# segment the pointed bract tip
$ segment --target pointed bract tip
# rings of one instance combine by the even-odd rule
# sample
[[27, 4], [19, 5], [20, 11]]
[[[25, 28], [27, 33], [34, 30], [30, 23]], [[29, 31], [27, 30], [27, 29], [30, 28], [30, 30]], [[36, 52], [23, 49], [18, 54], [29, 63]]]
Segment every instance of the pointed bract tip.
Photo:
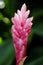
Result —
[[32, 25], [33, 25], [32, 21], [31, 24]]
[[27, 17], [30, 13], [30, 10], [29, 9], [26, 13]]
[[21, 8], [21, 11], [25, 10], [26, 12], [26, 4], [24, 3]]
[[33, 19], [33, 17], [31, 17], [31, 22]]
[[26, 4], [25, 3], [21, 6], [25, 6], [26, 8]]
[[28, 10], [28, 13], [30, 13], [30, 10]]

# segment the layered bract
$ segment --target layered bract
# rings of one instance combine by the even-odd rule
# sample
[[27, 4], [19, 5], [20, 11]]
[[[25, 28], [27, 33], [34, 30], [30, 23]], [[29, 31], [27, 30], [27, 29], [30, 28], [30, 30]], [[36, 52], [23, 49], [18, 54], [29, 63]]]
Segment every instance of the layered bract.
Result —
[[14, 18], [13, 16], [12, 19], [11, 19], [13, 24], [12, 27], [12, 29], [11, 29], [13, 41], [16, 54], [16, 62], [17, 60], [16, 65], [19, 65], [20, 61], [26, 56], [26, 49], [27, 45], [28, 35], [29, 35], [31, 30], [33, 17], [28, 18], [29, 13], [30, 15], [30, 10], [26, 11], [26, 5], [24, 3], [21, 8], [21, 10], [17, 10], [17, 13], [14, 14]]

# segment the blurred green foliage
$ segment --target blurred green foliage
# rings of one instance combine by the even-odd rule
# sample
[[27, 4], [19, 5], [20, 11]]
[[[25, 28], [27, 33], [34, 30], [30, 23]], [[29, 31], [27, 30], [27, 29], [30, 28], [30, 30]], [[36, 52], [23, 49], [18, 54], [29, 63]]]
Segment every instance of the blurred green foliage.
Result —
[[11, 22], [11, 18], [17, 10], [18, 9], [20, 9], [23, 3], [26, 3], [28, 10], [29, 8], [31, 12], [30, 15], [31, 16], [35, 17], [34, 18], [33, 22], [33, 26], [28, 40], [27, 50], [26, 53], [27, 51], [27, 56], [28, 56], [24, 63], [24, 65], [43, 65], [43, 1], [39, 0], [41, 1], [34, 0], [36, 1], [32, 0], [4, 0], [5, 4], [5, 8], [4, 9], [0, 9], [0, 65], [14, 65], [15, 64], [16, 65], [15, 60], [15, 51], [13, 45], [13, 43], [11, 39], [12, 39], [11, 33], [11, 29], [12, 23]]

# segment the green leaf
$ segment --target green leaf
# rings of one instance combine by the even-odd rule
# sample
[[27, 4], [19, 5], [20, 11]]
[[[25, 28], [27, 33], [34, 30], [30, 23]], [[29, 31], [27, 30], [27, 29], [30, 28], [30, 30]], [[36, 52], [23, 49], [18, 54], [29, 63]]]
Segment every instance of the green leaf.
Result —
[[0, 39], [0, 44], [2, 44], [3, 40], [1, 36]]
[[33, 19], [33, 26], [32, 31], [36, 34], [42, 36], [43, 36], [43, 18], [42, 20], [43, 14], [43, 9], [35, 9], [31, 12], [31, 16], [35, 17]]
[[43, 55], [42, 57], [35, 60], [25, 65], [43, 65]]
[[30, 44], [34, 35], [34, 33], [32, 29], [31, 31], [28, 38], [28, 41]]
[[15, 53], [12, 41], [10, 40], [5, 41], [1, 46], [0, 44], [0, 65], [11, 65], [13, 60], [14, 60], [15, 56]]
[[43, 37], [43, 22], [39, 21], [40, 22], [37, 21], [33, 27], [33, 29], [34, 33]]
[[4, 17], [0, 11], [0, 19], [1, 21]]
[[36, 46], [38, 47], [34, 48], [31, 49], [29, 57], [32, 59], [30, 60], [34, 60], [42, 56], [43, 56], [43, 46], [40, 47]]
[[25, 61], [24, 65], [41, 65], [42, 64], [43, 65], [42, 62], [43, 64], [42, 60], [43, 62], [43, 46], [39, 46], [35, 47], [32, 48], [30, 47], [31, 48], [30, 53], [28, 49], [29, 54], [28, 52], [29, 55]]
[[5, 17], [4, 16], [3, 21], [5, 24], [10, 24], [10, 22], [9, 18]]
[[31, 17], [32, 16], [36, 19], [42, 16], [43, 16], [43, 9], [33, 9], [31, 13]]
[[17, 6], [16, 8], [17, 4], [17, 0], [4, 0], [5, 2], [6, 8], [5, 6], [5, 11], [7, 14], [8, 15], [10, 16], [8, 17], [12, 17], [14, 15], [14, 11], [15, 13]]

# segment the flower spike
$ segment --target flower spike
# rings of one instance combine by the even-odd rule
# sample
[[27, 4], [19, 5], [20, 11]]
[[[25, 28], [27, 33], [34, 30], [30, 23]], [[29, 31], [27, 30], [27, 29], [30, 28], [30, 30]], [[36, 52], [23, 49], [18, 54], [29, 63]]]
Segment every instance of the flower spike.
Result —
[[11, 29], [13, 41], [16, 54], [16, 65], [20, 65], [19, 64], [24, 57], [26, 57], [26, 49], [27, 45], [28, 35], [29, 35], [31, 30], [33, 17], [28, 18], [29, 14], [30, 14], [30, 10], [26, 11], [27, 8], [25, 2], [22, 6], [21, 10], [17, 10], [17, 14], [16, 12], [13, 18], [12, 16], [12, 20], [11, 18], [13, 24]]

